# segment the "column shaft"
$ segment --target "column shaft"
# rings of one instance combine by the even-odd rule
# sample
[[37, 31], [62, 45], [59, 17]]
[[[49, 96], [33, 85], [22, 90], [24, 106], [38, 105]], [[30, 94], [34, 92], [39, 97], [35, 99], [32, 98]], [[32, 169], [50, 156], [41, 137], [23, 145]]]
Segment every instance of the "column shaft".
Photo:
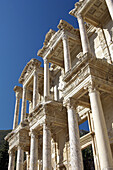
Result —
[[37, 166], [38, 154], [38, 140], [36, 138], [34, 133], [32, 131], [31, 134], [31, 140], [30, 153], [30, 170], [37, 170]]
[[68, 37], [65, 33], [62, 38], [63, 42], [64, 56], [64, 62], [65, 68], [65, 72], [68, 72], [71, 68], [71, 60], [70, 53], [68, 39]]
[[109, 44], [109, 49], [111, 57], [111, 61], [113, 62], [113, 41], [110, 41]]
[[47, 124], [43, 124], [43, 170], [52, 170], [51, 163], [51, 133], [49, 128]]
[[83, 166], [82, 155], [80, 146], [79, 127], [78, 128], [77, 114], [74, 109], [73, 107], [69, 106], [68, 107], [68, 122], [69, 134], [70, 150], [71, 167], [72, 170], [83, 170]]
[[44, 97], [46, 97], [50, 96], [49, 92], [50, 94], [49, 80], [49, 63], [47, 59], [44, 59]]
[[113, 0], [105, 0], [108, 7], [108, 9], [110, 13], [112, 19], [113, 21]]
[[13, 129], [15, 129], [18, 125], [19, 110], [20, 98], [20, 97], [18, 92], [16, 93], [16, 97], [15, 110], [14, 116]]
[[21, 122], [23, 122], [26, 117], [26, 89], [23, 85], [23, 92], [22, 99], [22, 103], [21, 116]]
[[26, 157], [27, 165], [26, 170], [29, 170], [30, 161], [30, 157], [29, 152], [26, 152]]
[[38, 75], [36, 70], [34, 73], [33, 89], [33, 109], [34, 109], [38, 102]]
[[58, 85], [55, 85], [54, 88], [54, 100], [57, 101], [59, 100], [58, 87]]
[[15, 152], [11, 151], [9, 153], [9, 159], [8, 170], [14, 170], [15, 162]]
[[83, 54], [90, 52], [89, 42], [86, 31], [83, 19], [81, 15], [79, 14], [77, 18], [78, 20], [80, 32], [82, 46], [83, 52]]
[[24, 151], [20, 148], [22, 147], [18, 146], [17, 155], [17, 159], [16, 170], [23, 170], [23, 165], [24, 155]]
[[101, 167], [102, 170], [113, 170], [113, 164], [112, 155], [111, 151], [110, 144], [107, 131], [106, 123], [104, 117], [104, 115], [101, 103], [100, 96], [99, 92], [98, 91], [94, 89], [95, 90], [90, 90], [89, 93], [91, 105], [93, 119], [94, 121], [95, 135], [97, 143], [97, 145], [99, 156]]

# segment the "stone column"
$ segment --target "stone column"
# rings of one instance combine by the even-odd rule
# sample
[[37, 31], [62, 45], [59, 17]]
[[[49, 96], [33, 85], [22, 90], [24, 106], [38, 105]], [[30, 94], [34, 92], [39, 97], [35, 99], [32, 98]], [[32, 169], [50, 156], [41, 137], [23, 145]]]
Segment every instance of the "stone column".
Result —
[[33, 131], [31, 133], [31, 140], [30, 153], [30, 170], [37, 170], [37, 166], [38, 154], [38, 139], [36, 137], [36, 133], [37, 132]]
[[113, 21], [113, 0], [105, 0], [109, 11], [112, 19]]
[[82, 155], [80, 146], [79, 131], [77, 116], [77, 112], [76, 112], [74, 107], [76, 107], [75, 102], [77, 102], [72, 99], [69, 99], [69, 101], [67, 105], [68, 122], [69, 134], [70, 151], [71, 169], [74, 170], [83, 170], [83, 166]]
[[50, 92], [49, 79], [49, 64], [48, 59], [44, 59], [44, 97], [46, 97], [50, 96]]
[[45, 123], [43, 125], [43, 170], [52, 170], [51, 163], [51, 132], [49, 128], [49, 125]]
[[64, 55], [64, 61], [65, 69], [65, 73], [69, 71], [71, 68], [71, 60], [70, 53], [68, 40], [68, 36], [65, 34], [63, 34], [62, 39], [63, 43]]
[[23, 122], [26, 117], [26, 88], [27, 87], [23, 86], [23, 92], [22, 99], [22, 103], [21, 116], [21, 122]]
[[29, 170], [30, 161], [30, 157], [29, 152], [26, 152], [26, 157], [27, 165], [26, 169], [27, 168], [26, 170]]
[[12, 149], [10, 152], [9, 150], [9, 159], [8, 170], [14, 170], [15, 162], [15, 153]]
[[79, 25], [81, 40], [83, 52], [83, 54], [90, 52], [90, 49], [89, 42], [85, 27], [83, 19], [81, 14], [80, 13], [77, 17]]
[[24, 152], [21, 147], [22, 146], [18, 146], [17, 155], [17, 159], [16, 170], [23, 170], [23, 166], [24, 156]]
[[18, 125], [19, 110], [20, 98], [20, 96], [19, 92], [16, 92], [16, 98], [15, 109], [14, 118], [13, 125], [13, 129], [15, 129]]
[[58, 85], [55, 85], [54, 88], [54, 100], [57, 101], [59, 100], [59, 95], [58, 92], [59, 94], [58, 89]]
[[111, 57], [111, 61], [113, 62], [113, 41], [111, 40], [108, 45], [109, 47], [109, 49]]
[[35, 70], [34, 75], [33, 88], [33, 109], [34, 109], [38, 102], [38, 75], [37, 70]]
[[113, 170], [113, 162], [112, 155], [111, 151], [110, 144], [108, 136], [106, 124], [103, 111], [101, 102], [100, 97], [99, 91], [98, 91], [94, 88], [89, 88], [89, 93], [91, 106], [93, 119], [94, 121], [95, 135], [97, 143], [97, 145], [99, 156], [101, 166], [101, 170]]

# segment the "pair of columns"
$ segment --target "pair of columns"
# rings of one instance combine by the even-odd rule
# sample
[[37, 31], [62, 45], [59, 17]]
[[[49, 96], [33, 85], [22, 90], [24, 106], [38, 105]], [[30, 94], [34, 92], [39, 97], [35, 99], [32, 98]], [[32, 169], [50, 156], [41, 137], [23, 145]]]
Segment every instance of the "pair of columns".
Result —
[[[81, 40], [83, 52], [83, 54], [85, 54], [91, 51], [90, 48], [88, 38], [85, 27], [83, 19], [81, 15], [79, 14], [77, 18], [78, 20], [80, 31]], [[68, 37], [64, 31], [64, 33], [62, 37], [63, 44], [64, 54], [64, 58], [65, 72], [68, 72], [71, 68], [71, 62], [70, 51], [69, 46]]]
[[[16, 91], [15, 93], [16, 97], [15, 107], [14, 118], [13, 125], [13, 129], [14, 129], [18, 126], [19, 112], [20, 100], [21, 96], [20, 92], [21, 93], [20, 91]], [[23, 122], [26, 116], [26, 88], [24, 85], [23, 87], [22, 101], [21, 116], [21, 122]]]
[[[17, 151], [17, 157], [16, 170], [23, 170], [23, 166], [24, 156], [24, 152], [22, 148], [20, 147], [22, 146], [18, 146]], [[14, 170], [15, 164], [15, 151], [12, 149], [13, 150], [9, 151], [9, 159], [8, 170]]]
[[[33, 108], [34, 110], [38, 102], [38, 71], [36, 70], [34, 71], [33, 80]], [[26, 102], [27, 92], [26, 87], [27, 86], [23, 85], [23, 89], [22, 102], [21, 117], [21, 122], [23, 122], [26, 117]]]
[[[51, 133], [49, 125], [46, 123], [44, 123], [43, 126], [43, 170], [50, 170], [52, 169], [51, 164]], [[35, 131], [32, 131], [31, 134], [31, 139], [30, 154], [30, 170], [37, 170], [37, 166], [38, 154], [38, 139], [37, 135]]]
[[[94, 88], [90, 87], [89, 90], [89, 94], [91, 106], [93, 119], [94, 123], [95, 133], [97, 144], [101, 168], [103, 170], [113, 170], [113, 161], [112, 156], [109, 139], [107, 129], [103, 111], [101, 102], [100, 98], [100, 94], [99, 91]], [[71, 164], [72, 170], [78, 169], [77, 170], [83, 169], [82, 157], [81, 153], [79, 137], [79, 132], [77, 118], [77, 114], [75, 110], [75, 104], [74, 100], [71, 99], [68, 105], [67, 104], [68, 114], [68, 125], [69, 131], [70, 149], [70, 154]]]
[[[38, 72], [36, 69], [34, 72], [33, 78], [34, 76], [33, 83], [33, 108], [34, 110], [38, 102]], [[15, 94], [16, 92], [16, 96], [15, 111], [14, 116], [13, 129], [15, 129], [18, 125], [19, 109], [21, 94], [20, 96], [20, 91], [16, 91]], [[21, 117], [21, 122], [23, 122], [26, 117], [26, 106], [27, 94], [27, 90], [25, 85], [23, 85], [23, 89], [22, 100]]]

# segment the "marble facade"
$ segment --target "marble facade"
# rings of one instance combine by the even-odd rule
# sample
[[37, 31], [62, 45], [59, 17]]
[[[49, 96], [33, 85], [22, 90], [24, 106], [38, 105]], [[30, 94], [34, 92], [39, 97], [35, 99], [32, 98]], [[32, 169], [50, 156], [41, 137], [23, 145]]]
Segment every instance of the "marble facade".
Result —
[[[12, 132], [8, 134], [5, 138], [9, 143], [9, 161], [8, 170], [14, 170], [15, 164], [15, 157], [17, 157], [16, 170], [66, 170], [83, 170], [84, 168], [83, 163], [82, 150], [92, 145], [95, 169], [96, 170], [113, 170], [113, 93], [112, 95], [113, 87], [113, 0], [80, 0], [75, 5], [74, 9], [69, 13], [78, 19], [79, 29], [76, 29], [64, 20], [60, 20], [57, 33], [51, 29], [49, 31], [46, 35], [43, 47], [38, 52], [38, 56], [42, 57], [44, 61], [44, 68], [40, 67], [41, 63], [36, 59], [32, 59], [27, 63], [18, 81], [23, 85], [23, 87], [15, 86], [14, 89], [16, 97], [13, 128]], [[80, 138], [79, 134], [79, 125], [88, 120], [89, 129], [89, 133]], [[19, 108], [21, 98], [22, 99], [21, 110], [21, 114]], [[20, 123], [18, 123], [19, 113], [21, 117]], [[29, 108], [29, 113], [26, 113], [26, 108]], [[52, 65], [49, 67], [49, 62]]]

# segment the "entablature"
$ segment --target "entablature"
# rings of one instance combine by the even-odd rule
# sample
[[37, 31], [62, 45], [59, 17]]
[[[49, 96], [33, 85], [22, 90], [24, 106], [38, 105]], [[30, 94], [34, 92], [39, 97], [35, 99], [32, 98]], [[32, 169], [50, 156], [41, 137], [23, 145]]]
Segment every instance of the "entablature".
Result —
[[87, 91], [88, 93], [88, 87], [92, 86], [96, 86], [100, 91], [105, 92], [110, 94], [113, 93], [113, 69], [112, 65], [108, 64], [107, 61], [103, 60], [104, 59], [89, 58], [90, 59], [87, 60], [81, 64], [81, 68], [77, 69], [77, 67], [75, 67], [75, 72], [72, 70], [65, 75], [64, 80], [66, 82], [62, 90], [64, 99], [64, 101], [68, 100], [69, 97], [72, 97], [79, 101], [80, 105], [85, 107], [90, 108], [90, 105], [88, 105], [88, 100], [87, 95], [88, 97]]
[[52, 63], [61, 67], [64, 67], [64, 57], [63, 48], [63, 44], [62, 40], [65, 35], [68, 37], [69, 46], [70, 50], [70, 53], [73, 52], [73, 49], [79, 49], [79, 47], [81, 52], [81, 45], [79, 31], [78, 29], [74, 29], [74, 27], [65, 21], [64, 20], [60, 20], [60, 22], [58, 26], [59, 30], [55, 33], [52, 35], [51, 33], [51, 37], [47, 44], [44, 43], [44, 44], [43, 48], [39, 50], [37, 54], [43, 58], [44, 59], [48, 59], [50, 63]]
[[34, 71], [36, 71], [34, 70], [38, 71], [39, 74], [43, 74], [43, 69], [40, 68], [41, 62], [39, 60], [35, 59], [31, 59], [27, 64], [21, 74], [21, 75], [19, 79], [19, 83], [24, 84], [25, 84], [26, 80], [28, 83], [29, 78], [30, 80], [32, 76]]

